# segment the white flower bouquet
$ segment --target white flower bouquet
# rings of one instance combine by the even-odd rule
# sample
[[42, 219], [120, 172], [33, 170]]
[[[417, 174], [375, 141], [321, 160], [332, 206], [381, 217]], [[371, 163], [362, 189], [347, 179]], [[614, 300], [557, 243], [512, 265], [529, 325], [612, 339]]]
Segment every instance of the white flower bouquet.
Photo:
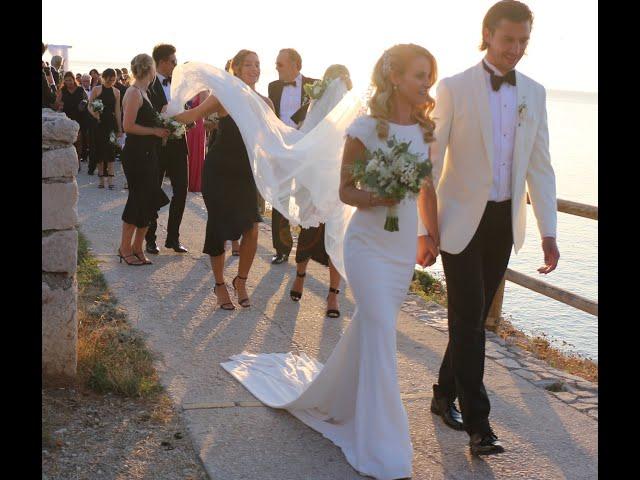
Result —
[[104, 109], [104, 105], [101, 99], [97, 99], [92, 102], [91, 103], [92, 109], [97, 113], [102, 113]]
[[[186, 133], [186, 126], [179, 122], [170, 118], [164, 117], [156, 112], [156, 123], [158, 127], [165, 128], [169, 130], [170, 134], [168, 138], [182, 138]], [[167, 139], [163, 139], [163, 145], [165, 145]]]
[[319, 99], [323, 94], [328, 86], [331, 79], [327, 80], [318, 80], [312, 83], [303, 85], [303, 88], [308, 97], [315, 100]]
[[[354, 161], [353, 176], [362, 188], [372, 192], [381, 197], [386, 197], [400, 201], [406, 198], [415, 198], [420, 191], [424, 178], [431, 174], [432, 166], [430, 160], [421, 161], [421, 156], [409, 151], [410, 143], [398, 142], [394, 134], [387, 142], [388, 153], [379, 148], [372, 152], [366, 149], [365, 158]], [[399, 231], [399, 221], [396, 206], [388, 207], [384, 229], [391, 232]]]

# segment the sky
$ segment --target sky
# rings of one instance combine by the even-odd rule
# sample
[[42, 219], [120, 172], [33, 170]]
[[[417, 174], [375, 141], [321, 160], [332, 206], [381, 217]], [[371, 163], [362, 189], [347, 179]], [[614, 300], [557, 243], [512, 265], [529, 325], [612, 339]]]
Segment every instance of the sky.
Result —
[[[156, 43], [170, 43], [176, 46], [178, 62], [201, 61], [220, 67], [241, 48], [255, 50], [260, 57], [262, 70], [257, 89], [264, 93], [269, 82], [276, 79], [275, 58], [281, 48], [292, 47], [299, 51], [303, 60], [302, 74], [319, 79], [330, 64], [341, 63], [349, 68], [355, 87], [366, 90], [374, 64], [386, 49], [397, 43], [416, 43], [430, 50], [438, 62], [439, 79], [467, 69], [484, 57], [478, 49], [483, 16], [495, 0], [369, 0], [324, 0], [318, 1], [266, 0], [192, 0], [188, 1], [158, 0], [151, 2], [135, 0], [111, 5], [103, 2], [89, 2], [78, 8], [67, 8], [57, 0], [42, 0], [42, 39], [45, 43], [70, 45], [70, 69], [87, 74], [92, 61], [99, 70], [107, 66], [126, 67], [137, 53], [150, 53]], [[527, 53], [516, 68], [543, 84], [547, 89], [597, 92], [598, 33], [596, 0], [527, 0], [527, 4], [534, 14], [534, 23]]]

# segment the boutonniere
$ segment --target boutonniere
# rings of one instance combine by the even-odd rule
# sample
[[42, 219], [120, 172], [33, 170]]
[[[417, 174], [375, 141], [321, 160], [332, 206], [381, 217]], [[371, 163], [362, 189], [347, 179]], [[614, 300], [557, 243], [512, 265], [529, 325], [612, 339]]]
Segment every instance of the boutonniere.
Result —
[[526, 101], [523, 97], [523, 100], [518, 107], [518, 111], [519, 121], [518, 126], [520, 126], [522, 121], [526, 118], [527, 112], [527, 108]]

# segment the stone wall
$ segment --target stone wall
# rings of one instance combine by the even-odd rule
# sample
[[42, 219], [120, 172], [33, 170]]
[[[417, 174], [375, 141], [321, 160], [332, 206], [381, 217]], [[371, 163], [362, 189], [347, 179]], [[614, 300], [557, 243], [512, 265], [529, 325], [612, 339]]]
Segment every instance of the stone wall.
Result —
[[69, 119], [65, 114], [42, 108], [42, 358], [43, 380], [49, 382], [69, 381], [75, 377], [77, 364], [77, 284], [76, 277], [78, 234], [76, 229], [78, 189], [76, 179], [78, 160], [73, 143], [77, 137], [79, 128], [78, 123]]

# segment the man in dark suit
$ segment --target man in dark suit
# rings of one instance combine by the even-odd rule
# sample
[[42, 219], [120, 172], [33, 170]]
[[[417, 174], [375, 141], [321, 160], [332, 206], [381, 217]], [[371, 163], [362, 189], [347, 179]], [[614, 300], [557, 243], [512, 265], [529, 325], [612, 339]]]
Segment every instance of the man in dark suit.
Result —
[[[302, 60], [300, 55], [295, 49], [287, 48], [281, 50], [276, 60], [276, 66], [279, 76], [279, 80], [272, 82], [268, 85], [268, 95], [274, 104], [276, 115], [286, 124], [294, 128], [298, 128], [298, 123], [304, 119], [308, 105], [308, 98], [303, 88], [304, 84], [313, 83], [316, 79], [306, 77], [301, 74]], [[275, 209], [272, 209], [272, 239], [275, 252], [271, 264], [280, 264], [287, 261], [292, 248], [292, 238], [288, 219]], [[291, 117], [295, 115], [295, 122]]]
[[[159, 184], [162, 185], [166, 173], [170, 177], [173, 193], [170, 205], [165, 247], [180, 253], [185, 253], [189, 251], [179, 242], [179, 229], [185, 208], [188, 185], [188, 150], [185, 136], [177, 139], [169, 139], [159, 152]], [[155, 110], [159, 113], [163, 111], [170, 100], [171, 75], [177, 63], [174, 46], [167, 44], [159, 44], [154, 47], [152, 55], [155, 62], [157, 75], [155, 79], [148, 88], [148, 96]], [[150, 224], [145, 236], [147, 253], [158, 254], [160, 251], [156, 243], [157, 220], [153, 219]]]

